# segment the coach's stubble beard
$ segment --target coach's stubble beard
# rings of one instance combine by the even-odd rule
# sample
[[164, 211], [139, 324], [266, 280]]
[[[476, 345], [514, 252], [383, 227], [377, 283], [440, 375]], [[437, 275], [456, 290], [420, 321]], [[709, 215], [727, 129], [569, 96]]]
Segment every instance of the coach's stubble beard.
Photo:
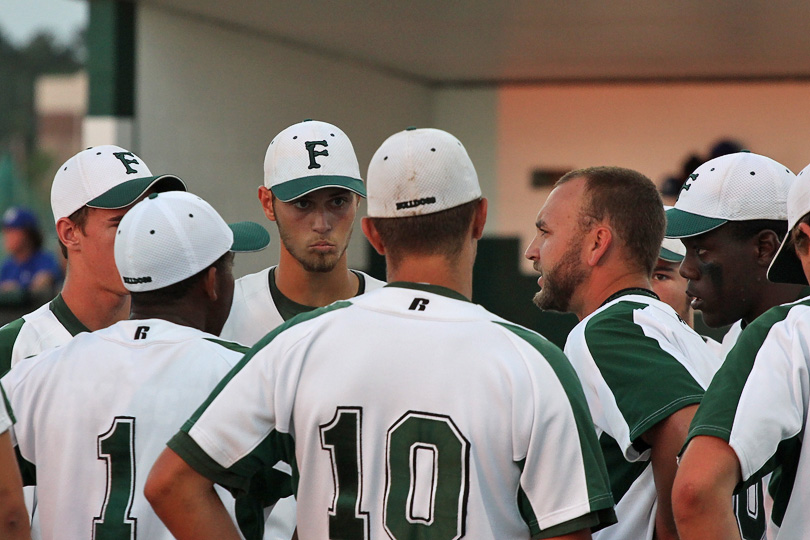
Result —
[[571, 245], [554, 267], [543, 270], [543, 285], [541, 290], [533, 296], [533, 303], [542, 310], [547, 311], [569, 312], [570, 304], [572, 296], [578, 287], [584, 282], [588, 275], [587, 269], [581, 262], [579, 258], [581, 251], [581, 242]]

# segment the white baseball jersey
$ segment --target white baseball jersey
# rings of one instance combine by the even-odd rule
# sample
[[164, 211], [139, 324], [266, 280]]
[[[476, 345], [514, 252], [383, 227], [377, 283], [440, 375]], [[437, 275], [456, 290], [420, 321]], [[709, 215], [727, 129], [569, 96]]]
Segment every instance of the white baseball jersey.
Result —
[[149, 470], [169, 439], [243, 355], [244, 347], [220, 341], [214, 336], [192, 328], [157, 319], [123, 321], [103, 330], [78, 335], [67, 344], [22, 361], [3, 378], [2, 383], [12, 407], [17, 413], [17, 423], [12, 430], [22, 457], [37, 468], [38, 510], [43, 538], [120, 538], [167, 539], [171, 537], [142, 494]]
[[752, 484], [777, 467], [782, 468], [778, 480], [770, 485], [773, 504], [768, 537], [778, 539], [804, 538], [810, 530], [810, 515], [807, 510], [810, 499], [810, 448], [802, 442], [807, 426], [810, 401], [810, 297], [796, 302], [775, 307], [759, 317], [746, 327], [710, 386], [690, 428], [688, 440], [697, 435], [715, 436], [724, 440], [733, 448], [739, 460], [744, 484]]
[[647, 430], [682, 408], [699, 402], [721, 361], [708, 347], [700, 336], [680, 319], [672, 308], [655, 297], [652, 292], [641, 289], [629, 289], [615, 294], [601, 307], [581, 321], [568, 336], [565, 351], [580, 377], [605, 457], [616, 507], [618, 523], [595, 534], [599, 540], [649, 540], [653, 538], [657, 498], [652, 469], [649, 460], [650, 450], [641, 437]]
[[0, 328], [0, 377], [21, 360], [53, 347], [63, 345], [79, 332], [90, 332], [69, 309], [60, 294], [55, 299], [32, 312]]
[[0, 388], [0, 434], [4, 433], [12, 426], [13, 422], [13, 415], [11, 411], [7, 410], [7, 406], [5, 394], [1, 385]]
[[209, 478], [238, 490], [257, 467], [271, 466], [280, 460], [292, 463], [298, 504], [298, 533], [300, 538], [441, 538], [510, 539], [554, 536], [589, 527], [599, 528], [614, 521], [606, 472], [582, 391], [573, 369], [559, 349], [538, 334], [501, 319], [449, 289], [424, 284], [398, 283], [294, 318], [260, 341], [168, 445]]
[[721, 359], [725, 359], [729, 352], [735, 345], [739, 337], [743, 330], [742, 320], [737, 320], [729, 329], [723, 337], [719, 354]]
[[[282, 295], [275, 286], [274, 270], [278, 266], [273, 266], [256, 273], [248, 275], [236, 280], [231, 311], [220, 335], [225, 339], [252, 346], [267, 334], [285, 321], [285, 317], [281, 314], [277, 301], [282, 301], [292, 305], [292, 311], [296, 314], [313, 310], [314, 308], [294, 303]], [[264, 536], [265, 540], [288, 540], [292, 537], [296, 524], [296, 510], [294, 497], [288, 497], [278, 502], [268, 516]], [[352, 270], [360, 279], [360, 289], [357, 294], [383, 287], [386, 283], [376, 279], [361, 271]]]
[[[221, 338], [252, 346], [269, 332], [284, 322], [284, 318], [280, 314], [271, 290], [270, 274], [277, 266], [273, 266], [256, 273], [245, 276], [236, 280], [232, 307], [229, 316], [221, 333]], [[361, 290], [357, 291], [360, 294], [383, 287], [386, 283], [376, 279], [361, 271], [351, 270], [361, 279]], [[314, 308], [300, 306], [300, 313]]]

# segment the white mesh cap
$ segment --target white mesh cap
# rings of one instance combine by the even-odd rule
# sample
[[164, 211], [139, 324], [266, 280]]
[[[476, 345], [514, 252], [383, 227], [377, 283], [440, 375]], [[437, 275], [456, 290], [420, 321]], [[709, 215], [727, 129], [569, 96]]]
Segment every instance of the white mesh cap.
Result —
[[99, 208], [123, 208], [133, 203], [147, 190], [152, 187], [157, 191], [186, 190], [186, 186], [181, 179], [173, 175], [153, 175], [145, 163], [134, 153], [112, 144], [84, 149], [66, 161], [59, 169], [55, 175], [51, 190], [51, 204], [55, 222], [63, 217], [67, 217], [84, 206]]
[[264, 184], [276, 197], [285, 202], [293, 200], [313, 191], [324, 188], [335, 187], [347, 189], [365, 197], [365, 187], [360, 176], [359, 165], [351, 142], [346, 134], [334, 125], [319, 121], [306, 120], [282, 130], [269, 144], [264, 161]]
[[789, 192], [787, 203], [788, 232], [781, 245], [768, 270], [767, 276], [770, 281], [780, 283], [789, 283], [807, 285], [808, 282], [799, 258], [796, 253], [790, 234], [800, 219], [810, 212], [810, 164], [797, 175]]
[[749, 152], [739, 152], [718, 157], [706, 162], [695, 170], [686, 181], [673, 208], [667, 212], [667, 224], [666, 237], [681, 238], [699, 235], [714, 229], [730, 221], [744, 221], [764, 219], [784, 221], [787, 217], [787, 195], [795, 175], [785, 166], [767, 157]]
[[373, 217], [405, 217], [429, 214], [452, 208], [482, 197], [475, 169], [463, 145], [451, 134], [438, 129], [428, 128], [409, 128], [390, 137], [380, 146], [371, 160], [367, 174], [368, 194], [368, 216]]
[[179, 282], [194, 275], [208, 267], [228, 251], [258, 251], [269, 244], [269, 234], [260, 224], [245, 221], [228, 226], [212, 206], [198, 196], [184, 192], [163, 193], [154, 193], [134, 206], [122, 219], [117, 230], [114, 247], [115, 262], [126, 288], [132, 292], [141, 292], [159, 289]]

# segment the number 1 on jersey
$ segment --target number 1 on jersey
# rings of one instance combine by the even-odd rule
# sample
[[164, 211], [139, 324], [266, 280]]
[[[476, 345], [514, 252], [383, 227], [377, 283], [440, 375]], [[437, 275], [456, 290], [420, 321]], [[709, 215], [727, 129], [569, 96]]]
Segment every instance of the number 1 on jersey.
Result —
[[135, 417], [117, 416], [108, 431], [98, 436], [97, 441], [98, 459], [106, 462], [106, 477], [107, 483], [105, 497], [100, 513], [93, 521], [93, 540], [136, 539], [137, 519], [130, 516], [135, 488]]

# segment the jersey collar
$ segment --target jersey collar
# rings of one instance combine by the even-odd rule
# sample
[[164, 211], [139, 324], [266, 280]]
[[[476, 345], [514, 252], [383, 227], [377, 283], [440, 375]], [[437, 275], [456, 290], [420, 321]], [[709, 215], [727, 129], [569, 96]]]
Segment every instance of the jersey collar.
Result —
[[74, 315], [65, 302], [60, 293], [50, 302], [49, 307], [51, 311], [59, 322], [63, 325], [68, 332], [74, 337], [78, 334], [84, 332], [91, 332], [88, 328]]
[[628, 288], [622, 289], [614, 293], [610, 296], [602, 303], [600, 307], [604, 306], [620, 297], [628, 295], [641, 295], [650, 297], [660, 301], [660, 299], [657, 294], [651, 290], [643, 288], [635, 287]]
[[451, 289], [442, 286], [425, 283], [418, 283], [401, 281], [388, 283], [385, 287], [392, 287], [418, 290], [440, 295], [454, 299], [472, 303], [471, 301], [463, 295]]

